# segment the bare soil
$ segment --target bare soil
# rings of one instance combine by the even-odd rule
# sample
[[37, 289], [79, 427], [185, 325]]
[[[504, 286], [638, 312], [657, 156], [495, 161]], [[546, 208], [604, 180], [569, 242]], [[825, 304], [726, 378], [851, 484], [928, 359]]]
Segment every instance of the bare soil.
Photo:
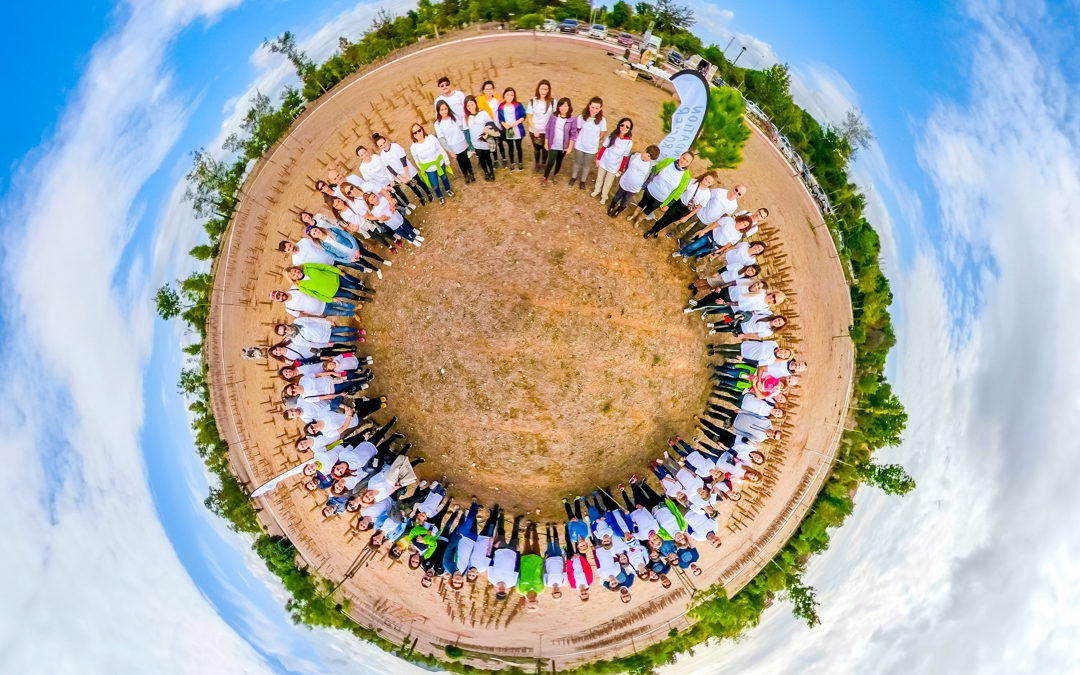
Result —
[[[599, 204], [561, 182], [542, 189], [532, 174], [500, 172], [497, 184], [454, 185], [459, 195], [442, 207], [421, 208], [412, 218], [427, 239], [422, 248], [407, 247], [374, 285], [379, 295], [361, 314], [376, 375], [370, 391], [391, 401], [377, 421], [397, 413], [428, 477], [445, 474], [461, 499], [471, 494], [514, 510], [542, 509], [540, 519], [559, 514], [558, 498], [639, 475], [675, 432], [689, 437], [706, 388], [705, 338], [700, 320], [682, 313], [692, 270], [671, 258], [672, 240], [644, 241], [624, 220], [610, 221]], [[760, 570], [792, 533], [828, 473], [850, 397], [852, 358], [849, 293], [830, 236], [807, 192], [775, 148], [755, 130], [737, 170], [721, 172], [723, 184], [749, 184], [742, 206], [771, 208], [769, 277], [789, 293], [792, 327], [782, 338], [812, 365], [791, 408], [782, 445], [768, 449], [768, 485], [723, 510], [724, 546], [701, 549], [702, 577], [675, 576], [671, 589], [637, 582], [629, 606], [600, 589], [589, 603], [545, 597], [537, 614], [525, 614], [517, 597], [499, 604], [485, 585], [454, 591], [441, 583], [423, 590], [417, 574], [371, 550], [345, 517], [323, 520], [318, 499], [290, 482], [258, 501], [264, 523], [293, 540], [303, 561], [336, 583], [358, 621], [395, 641], [416, 640], [415, 650], [435, 654], [450, 642], [466, 650], [465, 661], [487, 667], [569, 665], [630, 652], [688, 625], [685, 614], [694, 592], [719, 581], [734, 593]], [[280, 383], [271, 364], [240, 360], [240, 347], [269, 343], [270, 326], [288, 316], [266, 300], [269, 290], [283, 287], [277, 240], [299, 237], [298, 209], [322, 210], [310, 184], [336, 164], [354, 165], [352, 148], [377, 130], [403, 142], [414, 119], [430, 120], [436, 77], [447, 73], [460, 88], [474, 93], [489, 78], [527, 98], [539, 78], [551, 79], [556, 94], [580, 102], [601, 94], [609, 118], [633, 117], [637, 147], [660, 140], [659, 106], [669, 95], [648, 84], [617, 77], [612, 45], [554, 35], [449, 35], [442, 44], [418, 44], [393, 61], [354, 76], [311, 107], [282, 142], [253, 170], [215, 272], [215, 290], [207, 349], [215, 411], [239, 478], [253, 487], [300, 460], [291, 446], [300, 430], [277, 415]]]

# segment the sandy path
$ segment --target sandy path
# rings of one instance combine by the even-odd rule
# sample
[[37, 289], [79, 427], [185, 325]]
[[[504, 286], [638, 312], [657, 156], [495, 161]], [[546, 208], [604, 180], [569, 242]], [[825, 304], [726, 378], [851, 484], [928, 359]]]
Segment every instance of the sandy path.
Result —
[[[287, 533], [304, 559], [333, 581], [344, 580], [340, 592], [352, 599], [355, 618], [396, 640], [411, 634], [421, 651], [432, 652], [449, 642], [459, 642], [472, 662], [490, 667], [553, 657], [558, 667], [626, 652], [662, 638], [670, 626], [683, 627], [694, 583], [703, 588], [720, 578], [732, 592], [744, 585], [789, 537], [825, 477], [838, 440], [851, 385], [852, 345], [845, 337], [850, 320], [849, 293], [828, 232], [808, 195], [780, 154], [756, 131], [745, 148], [745, 162], [735, 171], [723, 172], [723, 183], [743, 182], [752, 187], [744, 206], [767, 205], [773, 212], [770, 225], [780, 226], [794, 307], [799, 316], [788, 338], [811, 367], [787, 429], [784, 458], [774, 452], [768, 465], [776, 481], [769, 493], [728, 512], [730, 529], [719, 552], [702, 548], [703, 577], [678, 579], [668, 592], [654, 584], [634, 584], [634, 602], [626, 607], [601, 589], [587, 605], [566, 597], [557, 603], [547, 597], [539, 614], [525, 614], [517, 602], [496, 603], [486, 588], [467, 587], [460, 593], [440, 585], [422, 590], [417, 576], [379, 554], [362, 563], [367, 536], [353, 536], [344, 517], [323, 523], [316, 500], [293, 483], [260, 500], [261, 514], [272, 530]], [[490, 76], [500, 88], [511, 84], [525, 97], [540, 76], [552, 80], [557, 94], [581, 101], [601, 91], [610, 115], [634, 117], [640, 143], [661, 138], [656, 113], [666, 94], [646, 84], [627, 81], [612, 74], [615, 66], [600, 43], [552, 35], [486, 35], [468, 41], [410, 50], [410, 55], [348, 81], [304, 115], [289, 135], [254, 170], [244, 189], [245, 197], [217, 265], [207, 351], [215, 410], [241, 480], [257, 484], [298, 459], [290, 446], [299, 428], [272, 414], [280, 386], [269, 366], [236, 358], [242, 345], [265, 344], [271, 325], [287, 316], [266, 300], [269, 290], [282, 286], [278, 272], [285, 259], [273, 249], [283, 236], [296, 237], [295, 209], [319, 207], [309, 185], [328, 165], [351, 159], [351, 148], [371, 131], [388, 129], [399, 140], [418, 109], [428, 110], [425, 100], [401, 84], [410, 80], [421, 92], [433, 92], [435, 78], [444, 72], [469, 92]], [[693, 371], [700, 363], [700, 329], [672, 306], [685, 298], [677, 285], [672, 299], [662, 282], [654, 286], [647, 313], [611, 319], [629, 341], [654, 332], [656, 322], [672, 317], [671, 329], [660, 334], [673, 355], [656, 387], [684, 386], [683, 401], [696, 396]], [[594, 271], [605, 285], [647, 276], [642, 267], [658, 261], [671, 284], [687, 273], [666, 260], [670, 244], [663, 240], [602, 257], [566, 253], [572, 264]], [[451, 219], [432, 219], [425, 249], [409, 249], [391, 270], [396, 273], [408, 264], [428, 265], [432, 279], [459, 283], [460, 271], [435, 275], [434, 254], [450, 239]], [[560, 206], [571, 210], [595, 209], [594, 225], [617, 247], [636, 235], [608, 222], [598, 206], [586, 204], [584, 195], [557, 185]], [[596, 316], [596, 307], [566, 307], [572, 284], [555, 297], [533, 297], [530, 301], [548, 321]], [[364, 324], [393, 321], [389, 295], [402, 292], [417, 278], [409, 274], [382, 280], [379, 300], [361, 317]], [[597, 478], [613, 482], [641, 466], [644, 448], [599, 466]], [[375, 338], [370, 347], [379, 360], [372, 393], [401, 384], [383, 375], [395, 367], [391, 347]], [[503, 419], [505, 433], [552, 434], [541, 418], [516, 425]], [[535, 188], [530, 174], [505, 181], [513, 191], [531, 197]], [[472, 203], [488, 186], [482, 183], [463, 188], [457, 204]], [[501, 358], [514, 359], [513, 344], [485, 347]], [[420, 444], [434, 473], [442, 457]], [[644, 416], [656, 414], [657, 401], [638, 402]], [[484, 418], [477, 416], [470, 433], [483, 434]], [[682, 418], [677, 430], [689, 434], [692, 418]], [[560, 344], [548, 343], [543, 348], [558, 358]], [[670, 432], [659, 428], [643, 436], [656, 439]], [[545, 480], [537, 479], [537, 494], [551, 489]], [[607, 385], [601, 377], [595, 384], [601, 397]], [[650, 358], [633, 373], [650, 372]], [[523, 248], [517, 253], [534, 256], [539, 249]], [[432, 264], [423, 262], [430, 246]]]

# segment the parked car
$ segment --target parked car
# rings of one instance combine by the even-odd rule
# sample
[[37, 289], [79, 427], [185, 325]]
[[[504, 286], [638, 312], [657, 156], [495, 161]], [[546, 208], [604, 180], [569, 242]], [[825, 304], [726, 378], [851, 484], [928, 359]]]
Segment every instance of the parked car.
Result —
[[667, 61], [673, 65], [678, 66], [682, 66], [683, 62], [683, 56], [678, 52], [673, 50], [668, 53]]
[[559, 32], [566, 33], [577, 33], [578, 29], [578, 21], [575, 19], [564, 19], [559, 25]]
[[588, 33], [588, 37], [602, 40], [606, 39], [607, 35], [606, 25], [600, 24], [593, 24]]
[[545, 19], [541, 28], [544, 31], [548, 32], [552, 32], [556, 31], [558, 27], [558, 23], [553, 19]]
[[728, 87], [727, 83], [719, 76], [717, 76], [712, 79], [713, 84], [718, 87]]
[[633, 38], [629, 33], [623, 32], [618, 35], [617, 41], [620, 46], [629, 47], [633, 46]]

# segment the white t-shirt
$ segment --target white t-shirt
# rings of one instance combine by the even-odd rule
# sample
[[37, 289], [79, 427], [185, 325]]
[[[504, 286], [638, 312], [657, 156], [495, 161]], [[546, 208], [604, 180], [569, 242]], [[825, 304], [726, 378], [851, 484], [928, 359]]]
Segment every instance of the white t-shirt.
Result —
[[329, 414], [331, 410], [329, 402], [320, 400], [309, 400], [301, 397], [297, 402], [297, 407], [300, 411], [300, 416], [303, 421], [307, 423], [318, 421], [324, 419], [324, 416]]
[[646, 546], [635, 543], [633, 543], [626, 546], [624, 550], [627, 556], [629, 564], [636, 568], [642, 565], [647, 565], [649, 561], [649, 552]]
[[545, 586], [553, 586], [557, 584], [560, 586], [566, 586], [565, 564], [562, 557], [551, 556], [546, 558], [544, 564], [544, 582]]
[[750, 243], [745, 241], [737, 244], [725, 254], [725, 261], [727, 269], [737, 271], [748, 265], [754, 264], [757, 258], [749, 253]]
[[655, 507], [653, 511], [653, 515], [659, 524], [670, 536], [680, 531], [678, 522], [675, 516], [664, 503]]
[[529, 101], [526, 107], [526, 114], [531, 117], [531, 124], [530, 131], [535, 134], [542, 134], [546, 133], [547, 123], [555, 108], [555, 100], [550, 100], [546, 102], [540, 99], [534, 98]]
[[389, 219], [383, 223], [390, 228], [396, 230], [402, 225], [404, 219], [400, 212], [391, 207], [389, 200], [382, 196], [380, 196], [379, 204], [372, 208], [371, 213], [373, 216], [380, 217], [389, 216]]
[[606, 580], [610, 576], [617, 576], [621, 572], [621, 568], [616, 559], [616, 553], [605, 549], [601, 547], [594, 548], [594, 555], [596, 563], [596, 570], [601, 578], [601, 580]]
[[394, 183], [393, 177], [387, 169], [380, 155], [372, 155], [367, 163], [361, 163], [359, 169], [365, 181], [368, 181], [381, 187], [387, 187]]
[[[646, 160], [641, 153], [635, 153], [628, 161], [624, 172], [619, 181], [619, 187], [627, 192], [632, 194], [638, 192], [651, 172], [654, 162], [650, 160]], [[606, 158], [607, 152], [604, 153]]]
[[[610, 146], [606, 146], [600, 159], [600, 167], [609, 172], [619, 172], [622, 161], [625, 157], [629, 156], [632, 150], [632, 140], [629, 138], [616, 138]], [[605, 138], [605, 146], [608, 139]]]
[[763, 290], [757, 293], [743, 293], [735, 304], [735, 308], [739, 311], [760, 312], [769, 311], [769, 306], [766, 301], [766, 291]]
[[454, 116], [460, 129], [465, 129], [465, 112], [464, 103], [466, 96], [461, 90], [455, 90], [446, 96], [441, 95], [435, 99], [436, 111], [436, 115], [439, 102], [445, 100]]
[[581, 127], [575, 142], [575, 149], [579, 150], [587, 154], [594, 154], [598, 152], [600, 145], [600, 137], [608, 131], [605, 117], [598, 123], [593, 119], [585, 120], [579, 117]]
[[442, 145], [451, 152], [457, 154], [467, 150], [468, 143], [461, 125], [459, 122], [448, 119], [440, 119], [435, 123], [434, 127], [437, 138], [441, 141]]
[[740, 324], [741, 333], [756, 334], [760, 337], [768, 337], [772, 335], [773, 331], [770, 322], [773, 317], [770, 313], [753, 313], [749, 319]]
[[[719, 219], [719, 224], [708, 233], [716, 247], [737, 243], [744, 235], [737, 229], [735, 220], [729, 216], [724, 216]], [[727, 257], [731, 257], [731, 252], [729, 252]]]
[[770, 419], [761, 417], [747, 413], [741, 411], [735, 418], [732, 424], [732, 428], [736, 433], [741, 434], [751, 440], [757, 442], [765, 440], [766, 436], [766, 432], [772, 428], [772, 424]]
[[740, 409], [746, 412], [763, 417], [768, 417], [772, 411], [774, 406], [770, 405], [767, 401], [758, 398], [752, 393], [746, 393], [740, 404]]
[[476, 568], [479, 572], [484, 573], [488, 572], [491, 564], [490, 550], [492, 542], [492, 538], [488, 536], [479, 535], [473, 548], [468, 566]]
[[688, 494], [689, 512], [699, 512], [704, 513], [706, 508], [714, 505], [717, 499], [710, 491], [709, 499], [703, 499], [697, 490]]
[[676, 162], [672, 162], [659, 171], [648, 184], [647, 191], [654, 198], [661, 201], [665, 200], [681, 184], [685, 169], [679, 169]]
[[392, 500], [388, 498], [384, 498], [374, 502], [373, 504], [362, 507], [359, 512], [362, 517], [370, 517], [373, 522], [380, 516], [387, 512], [392, 504]]
[[691, 511], [684, 514], [684, 519], [688, 526], [689, 534], [696, 540], [705, 542], [707, 533], [711, 532], [719, 534], [719, 524], [716, 520], [701, 512], [695, 511]]
[[431, 135], [427, 135], [422, 143], [413, 143], [411, 146], [411, 153], [418, 166], [422, 164], [427, 164], [435, 161], [441, 157], [440, 162], [445, 165], [447, 162], [447, 155], [437, 136]]
[[685, 459], [687, 464], [692, 467], [698, 476], [705, 477], [709, 476], [709, 472], [716, 467], [715, 461], [696, 450], [689, 453]]
[[[343, 412], [331, 411], [322, 419], [325, 423], [321, 435], [337, 440], [342, 435], [337, 432], [345, 422], [348, 415]], [[345, 431], [356, 427], [360, 421], [357, 417], [353, 416], [348, 427], [346, 427]], [[319, 378], [323, 380], [329, 378]]]
[[333, 325], [329, 320], [319, 317], [299, 317], [292, 322], [292, 327], [297, 330], [297, 334], [293, 337], [293, 341], [302, 341], [312, 346], [319, 347], [325, 347], [329, 344]]
[[334, 385], [331, 377], [316, 377], [312, 375], [304, 375], [299, 380], [299, 384], [304, 390], [304, 397], [315, 397], [327, 395], [333, 393]]
[[[471, 560], [477, 543], [463, 535], [459, 535], [458, 540], [458, 546], [455, 558], [455, 571], [463, 573], [471, 566]], [[480, 571], [485, 571], [486, 569]]]
[[703, 486], [703, 482], [701, 478], [697, 476], [694, 472], [684, 468], [680, 468], [675, 477], [684, 488], [684, 491], [688, 494], [692, 493]]
[[385, 166], [392, 168], [395, 173], [402, 176], [406, 180], [410, 180], [417, 175], [417, 170], [401, 145], [395, 143], [391, 143], [388, 150], [380, 153], [380, 158], [383, 162]]
[[[493, 121], [487, 111], [482, 110], [468, 118], [468, 128], [475, 148], [482, 140], [483, 132], [487, 125], [492, 123]], [[488, 142], [485, 147], [479, 149], [490, 149], [490, 145]]]
[[292, 266], [300, 266], [307, 263], [317, 263], [333, 265], [335, 262], [334, 258], [327, 253], [319, 243], [307, 238], [303, 238], [297, 244], [298, 250], [291, 256]]
[[492, 560], [492, 564], [488, 571], [488, 579], [493, 585], [503, 581], [508, 589], [516, 586], [518, 582], [519, 573], [516, 569], [517, 563], [519, 556], [517, 552], [509, 548], [500, 548], [493, 553]]
[[566, 133], [566, 125], [570, 120], [567, 118], [557, 117], [554, 126], [552, 138], [548, 140], [548, 147], [555, 149], [560, 148], [566, 149], [564, 140]]
[[506, 138], [511, 139], [515, 139], [519, 138], [517, 124], [522, 120], [517, 117], [516, 109], [517, 103], [512, 104], [504, 104], [500, 107], [504, 124], [514, 125], [506, 129], [504, 126]]
[[301, 292], [296, 286], [290, 288], [288, 292], [289, 298], [285, 303], [286, 311], [291, 315], [295, 317], [299, 317], [301, 313], [320, 316], [325, 312], [326, 303], [305, 293]]
[[434, 517], [438, 512], [439, 507], [445, 494], [441, 492], [431, 491], [421, 503], [416, 506], [417, 510], [424, 513], [430, 518]]
[[728, 199], [726, 195], [728, 191], [724, 188], [717, 187], [710, 190], [710, 197], [708, 201], [698, 213], [698, 217], [701, 222], [705, 224], [710, 224], [723, 216], [732, 214], [737, 208], [737, 201], [733, 199]]
[[710, 189], [699, 189], [699, 185], [697, 179], [691, 178], [682, 194], [680, 196], [680, 201], [692, 210], [698, 206], [703, 205], [709, 200], [710, 194]]
[[[787, 377], [793, 374], [790, 369], [790, 358], [789, 360], [779, 361], [775, 361], [767, 366], [767, 374], [777, 378]], [[760, 363], [757, 365], [766, 365]]]
[[741, 343], [740, 348], [740, 354], [742, 358], [754, 361], [759, 366], [769, 365], [775, 361], [775, 352], [778, 347], [777, 342], [773, 341], [749, 340]]
[[649, 532], [655, 532], [659, 530], [659, 525], [653, 515], [643, 508], [636, 508], [628, 514], [638, 530], [637, 534], [637, 538], [643, 540], [647, 540]]

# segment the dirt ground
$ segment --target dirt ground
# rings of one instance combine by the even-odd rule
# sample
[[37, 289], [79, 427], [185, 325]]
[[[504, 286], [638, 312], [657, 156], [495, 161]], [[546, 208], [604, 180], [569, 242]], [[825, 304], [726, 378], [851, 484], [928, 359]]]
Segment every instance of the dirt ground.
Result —
[[[418, 210], [413, 218], [428, 241], [397, 254], [382, 281], [371, 279], [379, 297], [360, 313], [376, 371], [370, 394], [388, 396], [389, 406], [376, 420], [396, 414], [416, 453], [428, 460], [420, 469], [429, 478], [445, 474], [464, 501], [471, 494], [514, 510], [542, 508], [541, 518], [557, 514], [559, 497], [624, 480], [644, 467], [674, 432], [689, 437], [707, 385], [704, 330], [699, 319], [683, 314], [691, 269], [671, 258], [672, 240], [645, 241], [624, 221], [610, 221], [585, 193], [559, 182], [542, 189], [531, 173], [501, 173], [496, 184], [461, 185], [445, 206]], [[733, 593], [760, 569], [791, 534], [826, 476], [850, 399], [852, 348], [845, 336], [851, 318], [847, 287], [830, 238], [813, 203], [775, 148], [755, 130], [738, 170], [722, 172], [722, 184], [749, 184], [742, 206], [771, 208], [769, 278], [789, 292], [792, 326], [783, 339], [812, 365], [792, 406], [783, 443], [768, 452], [766, 485], [723, 511], [724, 545], [719, 551], [701, 548], [702, 577], [676, 575], [671, 589], [638, 582], [630, 606], [599, 590], [590, 602], [545, 599], [537, 614], [525, 614], [517, 597], [498, 604], [487, 587], [422, 589], [416, 574], [365, 546], [368, 536], [354, 531], [345, 517], [324, 521], [317, 498], [290, 481], [258, 501], [264, 523], [292, 538], [303, 560], [340, 585], [339, 597], [351, 599], [354, 618], [395, 641], [414, 640], [416, 650], [434, 654], [450, 642], [463, 647], [468, 662], [487, 667], [568, 665], [629, 652], [688, 625], [684, 613], [696, 592], [719, 580]], [[540, 77], [551, 79], [556, 95], [579, 101], [601, 94], [609, 118], [633, 117], [637, 147], [660, 140], [658, 112], [668, 93], [614, 75], [616, 64], [600, 43], [560, 36], [485, 34], [417, 46], [393, 62], [353, 77], [307, 111], [288, 136], [256, 167], [244, 188], [245, 198], [217, 263], [208, 350], [215, 410], [239, 477], [252, 487], [299, 461], [291, 445], [300, 429], [277, 415], [280, 385], [270, 364], [238, 359], [241, 346], [269, 343], [270, 325], [288, 317], [265, 299], [271, 289], [282, 288], [277, 240], [299, 237], [298, 209], [321, 210], [310, 184], [337, 163], [353, 164], [352, 148], [378, 130], [401, 142], [417, 116], [429, 121], [435, 79], [444, 73], [468, 92], [489, 78], [526, 98]]]

